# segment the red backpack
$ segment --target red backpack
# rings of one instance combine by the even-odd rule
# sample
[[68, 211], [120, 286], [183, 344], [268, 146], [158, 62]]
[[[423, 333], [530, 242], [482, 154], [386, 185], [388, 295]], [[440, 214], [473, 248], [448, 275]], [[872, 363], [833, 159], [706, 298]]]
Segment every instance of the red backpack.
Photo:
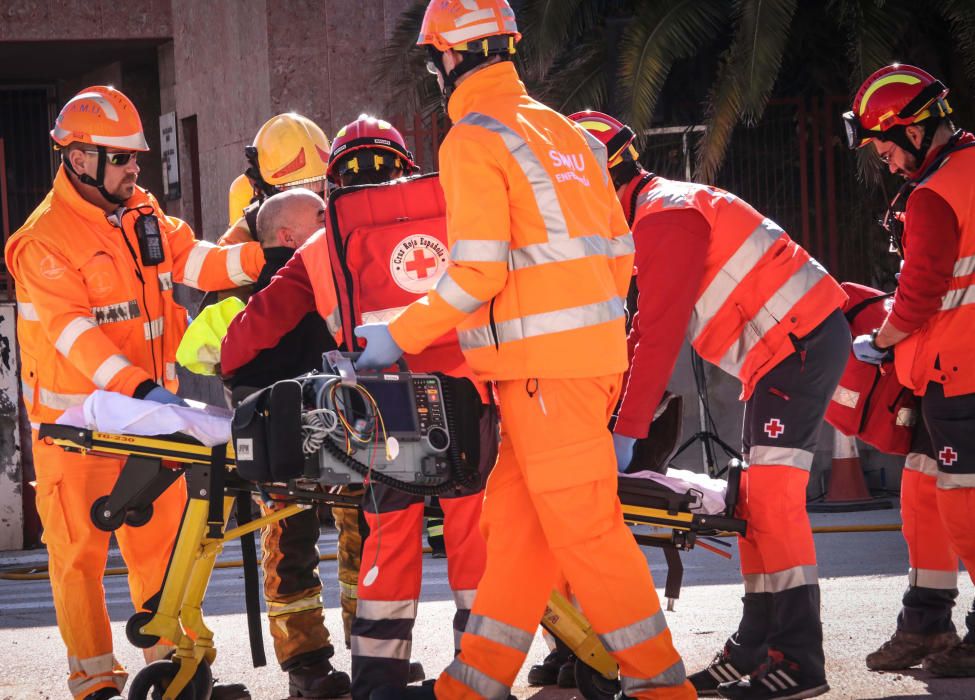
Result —
[[[843, 434], [857, 437], [882, 452], [903, 455], [909, 452], [915, 424], [920, 417], [916, 397], [898, 381], [892, 361], [879, 366], [860, 361], [851, 354], [844, 373], [826, 411], [825, 420]], [[894, 295], [853, 283], [841, 283], [849, 298], [843, 309], [854, 337], [867, 333], [881, 326], [888, 313], [886, 301]]]
[[[389, 320], [410, 303], [425, 296], [445, 271], [449, 262], [444, 199], [437, 173], [394, 180], [389, 183], [341, 188], [331, 194], [328, 207], [327, 236], [342, 326], [343, 350], [357, 351], [353, 330], [358, 324]], [[412, 372], [438, 371], [457, 376], [471, 376], [460, 348], [456, 332], [452, 330], [437, 340], [421, 354], [403, 356]]]

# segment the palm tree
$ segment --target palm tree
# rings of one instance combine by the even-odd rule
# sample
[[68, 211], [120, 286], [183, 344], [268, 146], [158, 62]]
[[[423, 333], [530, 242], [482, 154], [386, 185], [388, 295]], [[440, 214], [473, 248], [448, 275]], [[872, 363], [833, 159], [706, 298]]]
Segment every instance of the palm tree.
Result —
[[[707, 127], [696, 146], [696, 179], [711, 181], [721, 167], [736, 127], [759, 122], [777, 85], [824, 94], [851, 93], [870, 72], [898, 58], [946, 68], [958, 62], [963, 70], [950, 81], [965, 94], [962, 77], [975, 84], [975, 2], [969, 0], [706, 0], [513, 0], [524, 38], [519, 45], [518, 64], [531, 92], [564, 113], [584, 108], [601, 109], [622, 116], [638, 133], [652, 126], [665, 96], [676, 102], [703, 104], [700, 114]], [[403, 14], [377, 66], [377, 77], [389, 87], [397, 104], [428, 112], [440, 101], [433, 81], [419, 80], [425, 55], [413, 47], [426, 2], [419, 1]]]

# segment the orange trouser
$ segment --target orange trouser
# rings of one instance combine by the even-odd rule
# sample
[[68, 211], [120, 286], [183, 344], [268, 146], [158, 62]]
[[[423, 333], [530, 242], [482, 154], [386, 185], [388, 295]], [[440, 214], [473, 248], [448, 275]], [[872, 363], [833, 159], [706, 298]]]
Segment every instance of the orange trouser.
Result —
[[438, 698], [487, 698], [505, 700], [522, 664], [554, 584], [562, 572], [600, 638], [619, 663], [624, 691], [632, 697], [694, 699], [695, 691], [686, 679], [683, 664], [673, 644], [644, 556], [623, 521], [617, 490], [615, 459], [607, 425], [620, 389], [620, 374], [596, 378], [499, 381], [499, 404], [502, 408], [502, 441], [499, 459], [487, 483], [481, 523], [487, 544], [487, 559], [458, 656], [438, 679], [435, 689]]
[[[124, 687], [127, 674], [114, 657], [112, 636], [102, 580], [107, 561], [110, 533], [97, 529], [90, 520], [91, 505], [99, 497], [109, 494], [123, 467], [122, 460], [67, 453], [58, 447], [38, 442], [35, 435], [33, 453], [37, 482], [37, 507], [44, 529], [43, 539], [48, 549], [50, 579], [59, 629], [67, 649], [70, 675], [67, 683], [74, 698], [82, 698], [101, 687]], [[186, 500], [185, 481], [179, 480], [153, 503], [153, 516], [145, 526], [134, 528], [124, 525], [114, 533], [129, 571], [128, 580], [132, 603], [138, 611], [160, 589]]]

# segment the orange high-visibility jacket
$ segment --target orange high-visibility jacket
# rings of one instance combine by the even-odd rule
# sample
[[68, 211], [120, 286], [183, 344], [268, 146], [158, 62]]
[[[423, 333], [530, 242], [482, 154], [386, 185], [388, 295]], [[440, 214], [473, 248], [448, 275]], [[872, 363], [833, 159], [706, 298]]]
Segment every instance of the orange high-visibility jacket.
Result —
[[951, 154], [938, 169], [919, 184], [917, 189], [930, 189], [943, 198], [955, 213], [959, 230], [959, 249], [948, 291], [943, 298], [940, 309], [915, 332], [895, 346], [895, 367], [901, 383], [919, 395], [923, 395], [929, 382], [942, 383], [946, 397], [975, 393], [975, 266], [975, 149], [963, 149]]
[[454, 125], [440, 149], [441, 179], [446, 201], [450, 265], [429, 295], [411, 305], [389, 325], [394, 339], [404, 351], [415, 354], [455, 326], [468, 363], [481, 379], [498, 380], [533, 377], [575, 377], [598, 376], [624, 371], [627, 364], [624, 324], [624, 299], [632, 271], [632, 239], [605, 165], [605, 149], [578, 126], [528, 96], [512, 62], [503, 62], [477, 71], [460, 84], [449, 100], [449, 113]]
[[[23, 393], [31, 422], [52, 422], [68, 407], [81, 403], [96, 387], [132, 396], [139, 385], [149, 379], [176, 391], [175, 353], [186, 326], [186, 311], [173, 300], [173, 282], [205, 290], [223, 289], [255, 281], [264, 263], [263, 253], [257, 243], [218, 248], [211, 243], [196, 240], [185, 222], [165, 216], [154, 197], [139, 187], [127, 202], [121, 230], [107, 220], [104, 210], [82, 199], [62, 168], [57, 173], [53, 189], [6, 244], [5, 261], [16, 283], [18, 307], [18, 338], [21, 350]], [[136, 209], [157, 215], [166, 260], [157, 266], [142, 265], [135, 228]]]
[[786, 357], [798, 349], [794, 342], [810, 332], [846, 301], [846, 295], [825, 269], [778, 226], [736, 196], [717, 188], [655, 177], [637, 197], [636, 218], [673, 208], [691, 208], [701, 213], [710, 225], [712, 233], [705, 263], [705, 270], [687, 333], [688, 340], [701, 357], [739, 379], [743, 386], [742, 399], [750, 396], [756, 382]]

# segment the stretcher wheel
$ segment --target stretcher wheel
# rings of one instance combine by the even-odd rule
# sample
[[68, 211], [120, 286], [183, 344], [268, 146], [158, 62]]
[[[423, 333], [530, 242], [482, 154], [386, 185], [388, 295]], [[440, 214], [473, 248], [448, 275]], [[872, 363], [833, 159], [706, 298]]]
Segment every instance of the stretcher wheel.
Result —
[[151, 519], [153, 515], [153, 506], [150, 504], [141, 509], [126, 511], [124, 521], [126, 525], [133, 527], [140, 527], [148, 523]]
[[136, 613], [129, 618], [126, 624], [125, 629], [126, 636], [129, 642], [135, 647], [144, 649], [150, 648], [159, 642], [160, 638], [154, 635], [147, 635], [140, 632], [141, 627], [148, 623], [153, 616], [154, 612], [142, 611]]
[[102, 496], [95, 500], [90, 511], [90, 517], [93, 523], [98, 529], [108, 532], [113, 532], [121, 526], [125, 520], [126, 515], [125, 511], [118, 513], [111, 517], [106, 517], [109, 496]]
[[[131, 683], [128, 695], [129, 700], [161, 700], [166, 689], [179, 670], [179, 664], [171, 660], [161, 660], [149, 664], [136, 674]], [[212, 677], [208, 663], [201, 662], [187, 687], [178, 695], [176, 700], [207, 700], [210, 695], [212, 684]]]
[[574, 668], [577, 688], [586, 700], [611, 700], [622, 690], [619, 680], [610, 680], [588, 665], [580, 659], [576, 659]]

